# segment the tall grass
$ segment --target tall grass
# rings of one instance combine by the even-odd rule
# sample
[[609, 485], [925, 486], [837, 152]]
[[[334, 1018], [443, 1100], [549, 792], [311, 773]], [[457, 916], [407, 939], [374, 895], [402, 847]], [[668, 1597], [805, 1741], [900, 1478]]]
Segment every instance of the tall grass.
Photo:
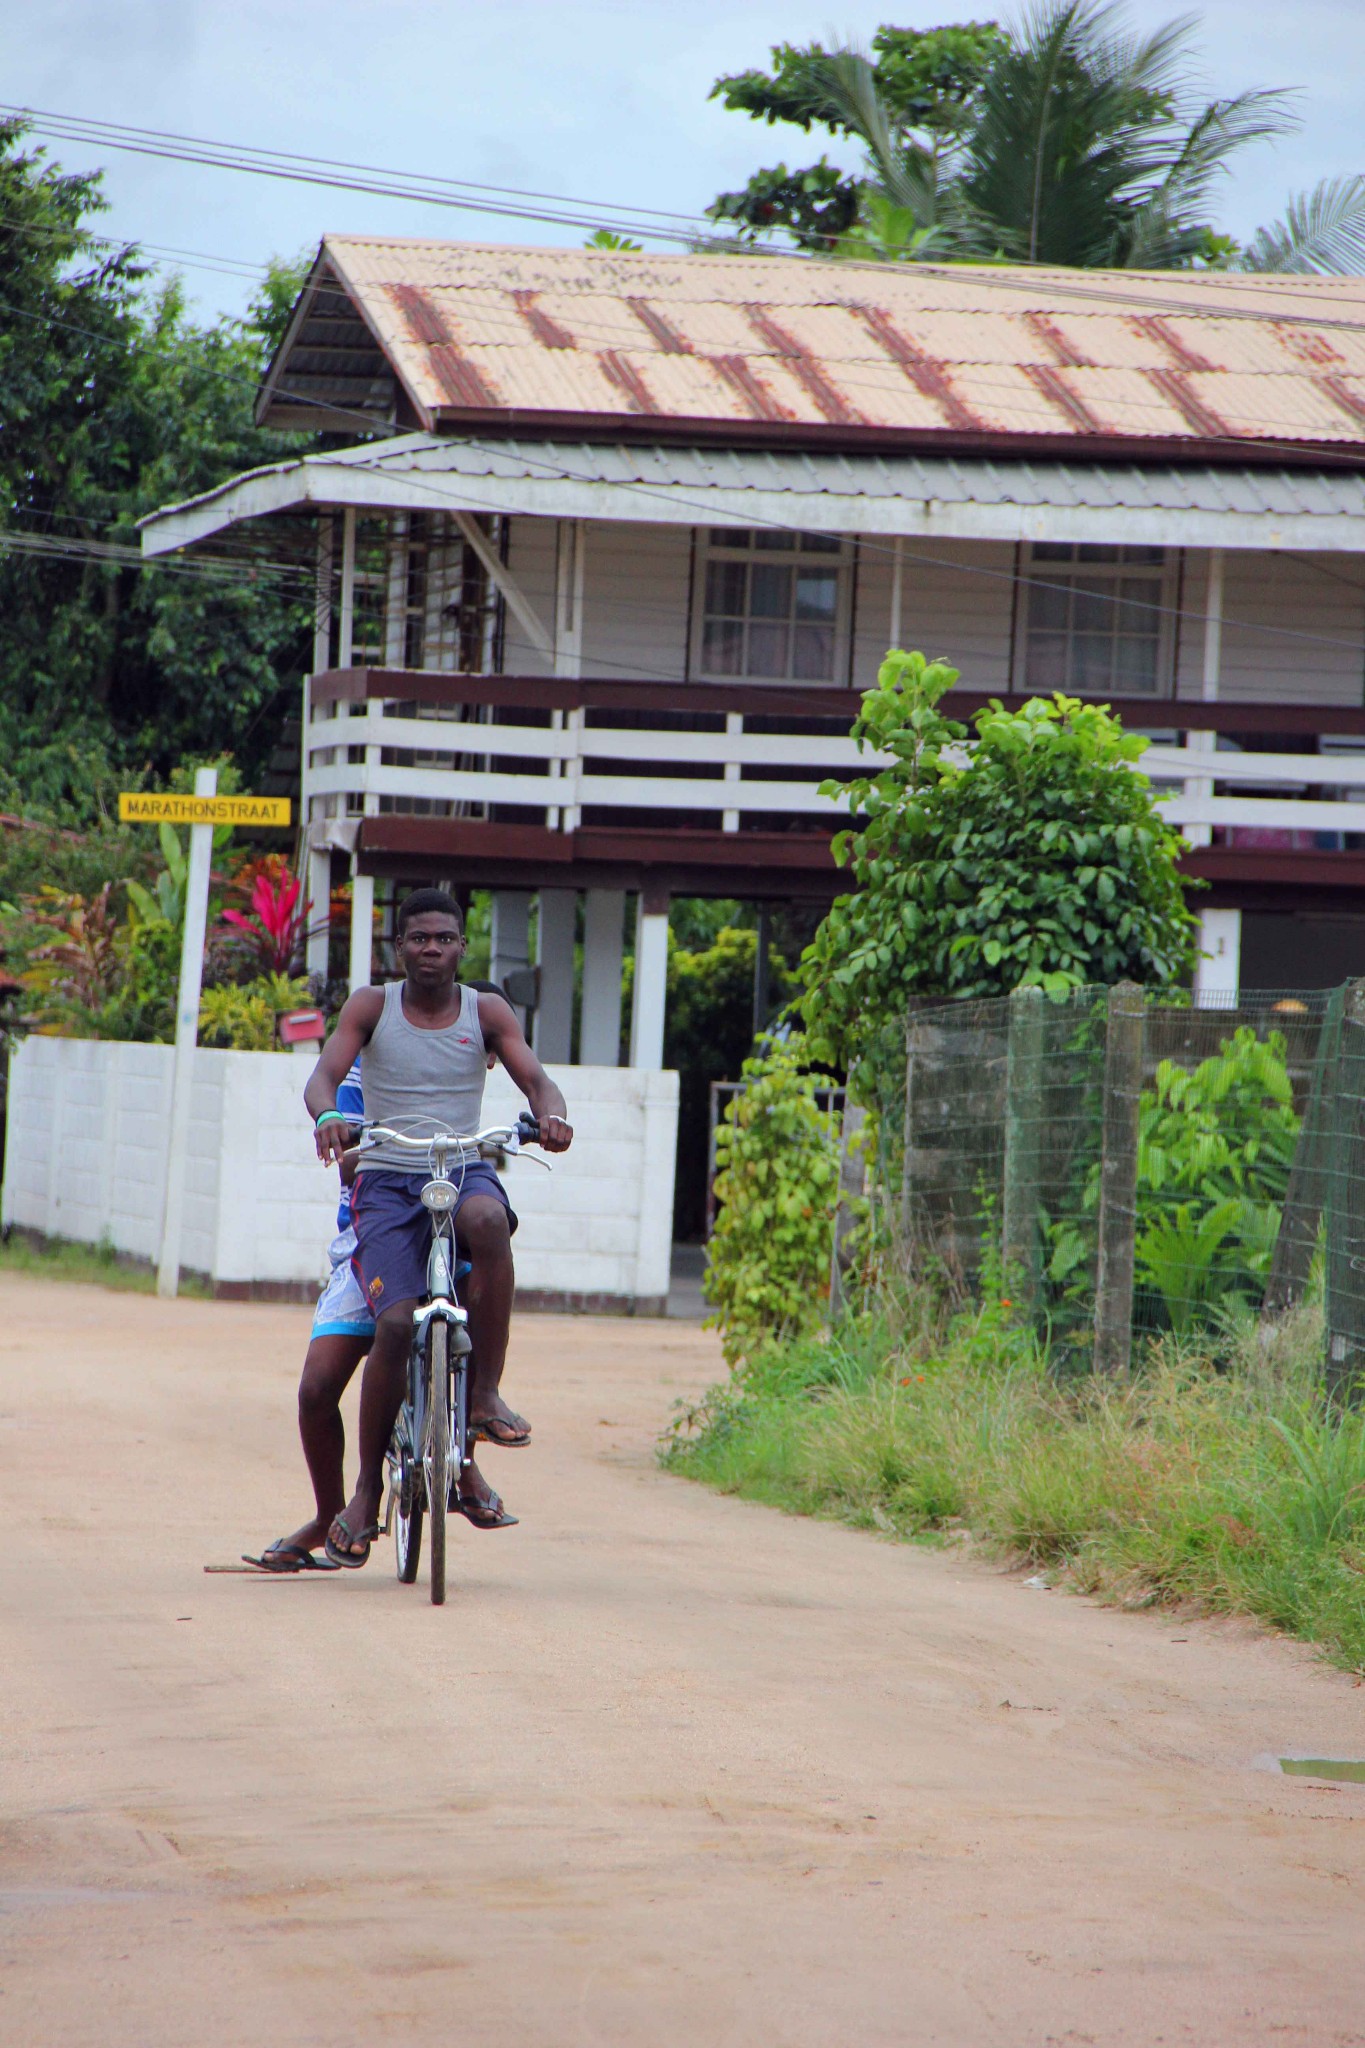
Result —
[[995, 1307], [948, 1321], [924, 1297], [911, 1297], [817, 1339], [766, 1352], [678, 1421], [662, 1451], [672, 1469], [730, 1492], [910, 1538], [967, 1530], [994, 1550], [1048, 1570], [1079, 1589], [1127, 1604], [1193, 1604], [1206, 1611], [1245, 1615], [1318, 1643], [1347, 1668], [1365, 1670], [1365, 1413], [1329, 1413], [1320, 1392], [1321, 1316], [1304, 1307], [1267, 1337], [1246, 1314], [1227, 1320], [1216, 1356], [1170, 1336], [1154, 1341], [1130, 1381], [1058, 1380], [1040, 1347]]

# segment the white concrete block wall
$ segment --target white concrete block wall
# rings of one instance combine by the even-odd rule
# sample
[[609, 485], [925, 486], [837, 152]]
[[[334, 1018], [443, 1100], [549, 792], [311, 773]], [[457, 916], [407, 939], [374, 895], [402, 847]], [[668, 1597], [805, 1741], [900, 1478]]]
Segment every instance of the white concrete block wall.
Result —
[[[548, 1069], [564, 1093], [575, 1136], [572, 1151], [553, 1160], [551, 1173], [527, 1160], [510, 1163], [505, 1184], [521, 1224], [515, 1242], [519, 1287], [584, 1296], [606, 1295], [653, 1301], [668, 1294], [678, 1095], [677, 1073], [620, 1068], [563, 1066]], [[513, 1121], [524, 1104], [518, 1091], [500, 1068], [490, 1074], [484, 1102], [484, 1124]]]
[[[2, 1221], [84, 1242], [110, 1241], [121, 1252], [154, 1260], [160, 1237], [171, 1048], [31, 1037], [11, 1057]], [[564, 1091], [576, 1132], [574, 1148], [547, 1172], [525, 1160], [508, 1165], [507, 1189], [522, 1223], [515, 1243], [519, 1284], [527, 1293], [573, 1300], [652, 1304], [668, 1294], [678, 1076], [628, 1069], [565, 1067], [550, 1070]], [[311, 1063], [301, 1056], [199, 1050], [195, 1059], [183, 1264], [229, 1289], [310, 1287], [319, 1281], [335, 1223], [337, 1180], [317, 1164], [301, 1093]], [[484, 1123], [513, 1122], [524, 1101], [500, 1068], [488, 1078]]]

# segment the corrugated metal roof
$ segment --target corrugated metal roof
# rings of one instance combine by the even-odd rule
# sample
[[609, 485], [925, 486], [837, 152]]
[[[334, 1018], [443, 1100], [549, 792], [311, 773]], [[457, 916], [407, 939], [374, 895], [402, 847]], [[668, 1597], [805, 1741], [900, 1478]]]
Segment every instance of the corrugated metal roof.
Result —
[[683, 525], [768, 523], [855, 534], [937, 535], [947, 538], [1114, 540], [1145, 544], [1365, 551], [1365, 473], [1332, 469], [975, 459], [945, 455], [876, 455], [583, 441], [450, 437], [416, 434], [252, 471], [209, 493], [160, 510], [143, 522], [144, 551], [154, 555], [193, 543], [242, 520], [313, 507], [345, 505], [427, 511], [452, 509]]
[[[794, 430], [859, 442], [874, 434], [940, 435], [985, 442], [1015, 437], [1204, 445], [1248, 440], [1365, 446], [1365, 279], [1186, 273], [1075, 272], [999, 267], [848, 264], [771, 256], [640, 255], [329, 235], [262, 395], [263, 419], [298, 425], [311, 407], [354, 405], [354, 338], [337, 329], [338, 312], [358, 312], [418, 420], [429, 429], [476, 423], [674, 423], [786, 436]], [[352, 353], [336, 363], [337, 391], [328, 401], [328, 352], [346, 341]]]

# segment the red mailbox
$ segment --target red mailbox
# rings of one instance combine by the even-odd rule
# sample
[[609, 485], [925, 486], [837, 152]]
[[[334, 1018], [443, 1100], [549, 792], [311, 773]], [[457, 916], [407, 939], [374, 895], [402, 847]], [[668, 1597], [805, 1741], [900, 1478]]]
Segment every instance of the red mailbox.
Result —
[[322, 1043], [325, 1036], [325, 1018], [320, 1010], [313, 1008], [304, 1008], [281, 1014], [278, 1020], [278, 1032], [281, 1042], [288, 1047]]

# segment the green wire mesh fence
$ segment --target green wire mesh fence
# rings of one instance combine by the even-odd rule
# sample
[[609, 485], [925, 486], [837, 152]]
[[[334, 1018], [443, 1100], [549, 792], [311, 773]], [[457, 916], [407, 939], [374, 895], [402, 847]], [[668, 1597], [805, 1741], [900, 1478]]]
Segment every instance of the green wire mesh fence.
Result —
[[904, 1039], [871, 1056], [877, 1147], [871, 1178], [882, 1233], [911, 1272], [930, 1273], [963, 1301], [992, 1292], [1048, 1334], [1059, 1362], [1123, 1372], [1138, 1341], [1165, 1332], [1191, 1338], [1217, 1331], [1231, 1315], [1282, 1316], [1322, 1285], [1328, 1379], [1341, 1391], [1365, 1379], [1365, 981], [1330, 991], [1244, 992], [1235, 1003], [1174, 1004], [1134, 985], [1074, 991], [1058, 1002], [1032, 990], [989, 1001], [919, 1003], [907, 1020]]

